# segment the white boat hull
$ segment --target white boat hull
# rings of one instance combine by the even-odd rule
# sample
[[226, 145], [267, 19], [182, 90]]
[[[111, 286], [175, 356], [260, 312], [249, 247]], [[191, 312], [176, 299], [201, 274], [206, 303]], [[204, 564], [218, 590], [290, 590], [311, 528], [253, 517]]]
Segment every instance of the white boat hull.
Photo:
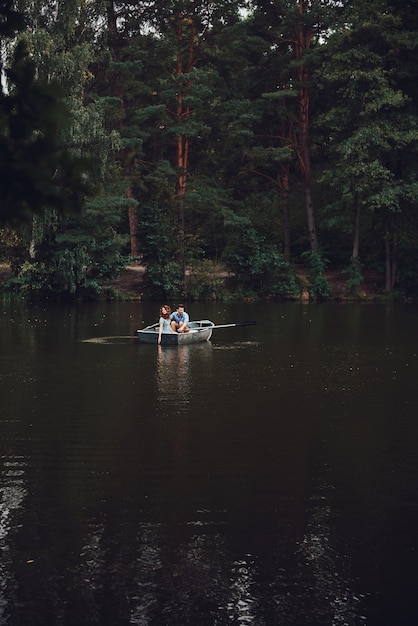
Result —
[[[212, 335], [212, 329], [215, 325], [211, 320], [199, 320], [190, 322], [189, 325], [190, 330], [186, 333], [178, 333], [172, 332], [166, 333], [162, 333], [161, 338], [161, 345], [181, 345], [204, 342], [210, 339]], [[137, 331], [137, 335], [142, 343], [158, 344], [159, 324], [157, 323]]]

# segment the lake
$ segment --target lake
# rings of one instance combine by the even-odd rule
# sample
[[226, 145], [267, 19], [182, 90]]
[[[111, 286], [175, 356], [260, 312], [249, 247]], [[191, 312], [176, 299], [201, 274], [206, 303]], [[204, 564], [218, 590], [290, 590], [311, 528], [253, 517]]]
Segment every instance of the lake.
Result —
[[417, 334], [418, 306], [414, 304], [252, 304], [190, 303], [186, 308], [192, 319], [209, 318], [217, 324], [256, 320], [256, 326], [215, 329], [210, 343], [167, 348], [139, 343], [135, 330], [157, 321], [159, 303], [102, 303], [30, 305], [16, 301], [2, 301], [0, 313], [0, 624], [11, 626], [39, 625], [162, 626], [408, 626], [418, 623], [418, 355]]

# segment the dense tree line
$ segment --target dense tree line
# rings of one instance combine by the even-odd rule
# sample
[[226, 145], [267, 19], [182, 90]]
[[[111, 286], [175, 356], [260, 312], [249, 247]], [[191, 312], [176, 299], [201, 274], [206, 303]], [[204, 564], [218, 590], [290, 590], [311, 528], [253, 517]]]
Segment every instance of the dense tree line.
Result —
[[[0, 0], [0, 31], [3, 74], [0, 98], [0, 242], [2, 258], [13, 263], [12, 286], [25, 292], [99, 294], [105, 279], [114, 276], [129, 259], [140, 259], [146, 267], [144, 295], [150, 297], [225, 297], [223, 282], [218, 279], [217, 267], [227, 268], [235, 296], [295, 298], [305, 286], [312, 297], [325, 298], [330, 290], [323, 273], [327, 266], [343, 274], [348, 294], [360, 293], [364, 270], [373, 270], [380, 278], [382, 293], [412, 297], [418, 293], [418, 186], [417, 181], [418, 105], [417, 68], [418, 26], [417, 0], [346, 0], [149, 0], [132, 2], [121, 0], [75, 0], [69, 4], [57, 0]], [[307, 272], [306, 285], [301, 277], [300, 266]]]

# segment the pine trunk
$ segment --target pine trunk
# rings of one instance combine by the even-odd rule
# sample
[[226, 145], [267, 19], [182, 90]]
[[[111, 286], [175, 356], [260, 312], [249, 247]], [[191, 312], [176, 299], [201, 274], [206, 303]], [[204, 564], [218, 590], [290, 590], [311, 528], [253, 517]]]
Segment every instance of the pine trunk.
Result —
[[[308, 69], [303, 60], [303, 56], [305, 51], [309, 50], [312, 36], [312, 32], [310, 28], [305, 32], [301, 24], [297, 33], [295, 43], [295, 55], [298, 62], [296, 73], [299, 86], [298, 99], [299, 146], [298, 155], [304, 182], [305, 194], [305, 202], [307, 217], [308, 232], [311, 250], [315, 252], [318, 248], [318, 244], [313, 205], [311, 185], [311, 174], [309, 144], [309, 97], [308, 80], [309, 76]], [[298, 0], [300, 15], [306, 14], [306, 1], [302, 0]]]
[[385, 290], [387, 293], [391, 293], [392, 277], [392, 273], [391, 248], [390, 241], [388, 233], [385, 238]]
[[397, 258], [398, 246], [396, 241], [395, 241], [392, 246], [391, 270], [391, 290], [389, 291], [393, 292], [396, 286], [397, 278]]
[[[138, 217], [137, 213], [136, 206], [132, 205], [128, 209], [128, 214], [130, 237], [130, 254], [133, 259], [139, 256], [138, 235]], [[127, 193], [127, 198], [133, 198], [133, 194], [131, 188], [128, 188]]]
[[[184, 96], [190, 92], [191, 86], [190, 74], [196, 62], [195, 37], [195, 14], [185, 22], [183, 14], [178, 14], [176, 20], [175, 28], [177, 41], [177, 69], [176, 123], [179, 127], [190, 119], [191, 112], [189, 105], [184, 103]], [[185, 244], [185, 222], [184, 201], [187, 188], [187, 181], [189, 161], [189, 138], [187, 133], [178, 133], [176, 145], [176, 161], [178, 174], [176, 188], [178, 223], [178, 256], [181, 267], [183, 288], [186, 295], [187, 290], [186, 279]], [[188, 44], [186, 54], [183, 53], [184, 26], [186, 22], [188, 30], [187, 37]]]
[[283, 222], [283, 252], [286, 259], [290, 259], [291, 251], [290, 224], [289, 194], [289, 165], [286, 164], [282, 166], [281, 180], [282, 198]]
[[355, 260], [359, 258], [359, 252], [360, 230], [360, 220], [361, 206], [358, 195], [356, 193], [355, 202], [355, 214], [354, 225], [353, 242], [352, 259]]

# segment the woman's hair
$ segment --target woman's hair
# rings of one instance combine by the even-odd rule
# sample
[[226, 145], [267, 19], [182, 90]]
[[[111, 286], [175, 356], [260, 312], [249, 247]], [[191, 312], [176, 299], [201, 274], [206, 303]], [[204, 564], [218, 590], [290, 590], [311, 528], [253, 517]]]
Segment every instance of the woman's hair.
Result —
[[[168, 305], [162, 305], [160, 308], [160, 317], [164, 317], [162, 318], [167, 319], [170, 317], [171, 313], [171, 307]], [[163, 310], [164, 307], [166, 310], [167, 311], [163, 314], [162, 310]]]

